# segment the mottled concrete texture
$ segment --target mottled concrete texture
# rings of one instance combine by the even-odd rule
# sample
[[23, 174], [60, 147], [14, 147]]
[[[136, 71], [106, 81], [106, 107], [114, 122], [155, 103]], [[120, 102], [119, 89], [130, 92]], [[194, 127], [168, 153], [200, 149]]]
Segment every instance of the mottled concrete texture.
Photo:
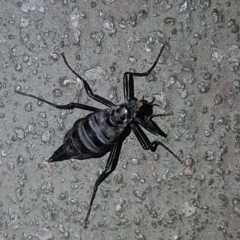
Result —
[[[203, 240], [240, 239], [240, 107], [240, 51], [239, 18], [240, 2], [219, 0], [135, 0], [131, 1], [115, 0], [0, 0], [0, 159], [0, 240], [92, 240]], [[76, 109], [71, 111], [65, 110], [61, 111], [33, 99], [15, 93], [15, 89], [42, 97], [52, 102], [64, 104], [75, 101], [103, 108], [103, 106], [88, 97], [81, 82], [65, 65], [60, 55], [63, 51], [70, 64], [79, 74], [87, 79], [94, 92], [118, 104], [123, 101], [122, 76], [125, 71], [145, 72], [153, 63], [164, 41], [170, 37], [170, 47], [165, 49], [154, 72], [146, 78], [135, 78], [135, 89], [136, 97], [150, 100], [154, 97], [159, 107], [153, 108], [156, 113], [174, 113], [154, 120], [168, 135], [166, 139], [147, 133], [151, 140], [159, 139], [185, 162], [181, 164], [160, 146], [155, 153], [143, 150], [133, 133], [124, 143], [117, 169], [99, 188], [90, 217], [88, 229], [82, 228], [95, 180], [104, 169], [108, 156], [84, 161], [73, 160], [50, 164], [46, 161], [60, 145], [66, 132], [78, 118], [85, 116], [89, 112]]]

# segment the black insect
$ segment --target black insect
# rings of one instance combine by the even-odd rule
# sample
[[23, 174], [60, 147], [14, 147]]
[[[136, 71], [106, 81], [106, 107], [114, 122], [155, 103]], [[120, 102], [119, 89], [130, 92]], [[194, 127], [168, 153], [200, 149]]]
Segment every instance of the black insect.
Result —
[[93, 93], [87, 81], [77, 74], [69, 65], [63, 53], [62, 56], [66, 65], [77, 77], [81, 79], [88, 96], [108, 107], [102, 110], [97, 108], [83, 104], [72, 102], [66, 105], [58, 105], [36, 96], [22, 92], [17, 90], [16, 92], [22, 95], [34, 98], [59, 109], [72, 109], [77, 108], [93, 112], [84, 117], [79, 119], [74, 123], [72, 128], [65, 135], [63, 143], [54, 153], [48, 161], [51, 162], [63, 161], [72, 158], [82, 160], [90, 158], [98, 158], [110, 152], [105, 169], [98, 178], [95, 183], [94, 188], [88, 210], [84, 223], [84, 227], [87, 228], [88, 220], [98, 187], [115, 169], [117, 165], [123, 141], [124, 141], [132, 129], [143, 149], [148, 150], [155, 151], [158, 145], [163, 147], [182, 163], [179, 157], [161, 142], [157, 141], [151, 142], [142, 129], [143, 128], [156, 135], [159, 135], [163, 137], [167, 136], [157, 125], [153, 120], [154, 117], [165, 116], [168, 114], [161, 114], [153, 115], [153, 106], [156, 105], [143, 99], [139, 100], [134, 97], [134, 84], [133, 77], [143, 77], [148, 76], [155, 67], [164, 49], [168, 42], [165, 42], [162, 47], [155, 62], [149, 70], [143, 73], [125, 72], [123, 77], [124, 103], [117, 105], [102, 97]]

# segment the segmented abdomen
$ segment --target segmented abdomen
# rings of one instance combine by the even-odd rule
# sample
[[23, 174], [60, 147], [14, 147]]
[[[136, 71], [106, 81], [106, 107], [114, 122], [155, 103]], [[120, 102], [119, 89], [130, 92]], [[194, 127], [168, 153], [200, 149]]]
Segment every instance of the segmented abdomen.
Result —
[[88, 115], [84, 118], [79, 119], [75, 122], [73, 126], [65, 135], [63, 144], [58, 148], [49, 160], [50, 162], [57, 161], [61, 161], [73, 158], [81, 160], [91, 158], [98, 158], [102, 156], [109, 151], [112, 147], [113, 143], [117, 141], [122, 131], [117, 131], [113, 128], [108, 120], [107, 116], [108, 108]]

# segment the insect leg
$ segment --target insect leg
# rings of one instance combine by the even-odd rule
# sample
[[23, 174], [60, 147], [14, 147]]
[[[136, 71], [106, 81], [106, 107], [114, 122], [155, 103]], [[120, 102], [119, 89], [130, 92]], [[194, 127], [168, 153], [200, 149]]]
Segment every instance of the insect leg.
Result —
[[64, 105], [58, 105], [48, 101], [42, 98], [35, 96], [34, 95], [25, 93], [18, 90], [16, 90], [16, 93], [20, 94], [24, 96], [28, 96], [29, 97], [34, 98], [40, 101], [48, 104], [58, 109], [72, 109], [77, 108], [81, 109], [96, 112], [94, 111], [99, 111], [99, 109], [94, 107], [83, 104], [72, 102], [68, 104]]
[[[167, 137], [167, 134], [160, 129], [159, 127], [152, 119], [156, 117], [167, 116], [173, 115], [173, 113], [166, 113], [164, 114], [157, 114], [146, 116], [145, 115], [144, 119], [148, 126], [152, 126], [150, 127], [155, 129], [153, 130], [155, 130], [157, 134], [161, 135], [163, 137]], [[148, 130], [145, 126], [141, 125], [144, 127]]]
[[61, 53], [62, 56], [64, 61], [67, 66], [71, 71], [73, 73], [79, 78], [81, 79], [84, 85], [85, 90], [87, 94], [90, 98], [92, 98], [97, 101], [107, 106], [107, 107], [111, 107], [116, 105], [114, 104], [110, 101], [98, 95], [93, 93], [92, 90], [89, 85], [87, 81], [82, 77], [74, 70], [72, 68], [67, 61], [65, 56], [64, 53]]
[[128, 72], [124, 73], [123, 79], [123, 83], [124, 99], [126, 101], [130, 101], [128, 100], [134, 99], [134, 86], [133, 75]]
[[119, 140], [119, 141], [114, 144], [109, 156], [106, 166], [104, 170], [98, 178], [95, 183], [94, 188], [91, 199], [86, 217], [84, 221], [84, 228], [87, 228], [88, 221], [89, 215], [90, 215], [94, 199], [99, 186], [115, 169], [117, 165], [119, 158], [120, 152], [122, 145], [122, 141]]
[[165, 137], [168, 135], [162, 131], [155, 122], [153, 122], [151, 118], [146, 117], [145, 119], [144, 117], [144, 120], [138, 117], [137, 116], [134, 120], [134, 122], [138, 123], [139, 124], [144, 128], [150, 132], [156, 135], [162, 135], [160, 136]]
[[158, 145], [162, 146], [163, 148], [173, 155], [176, 159], [182, 163], [184, 162], [175, 154], [175, 153], [162, 143], [159, 141], [155, 141], [151, 142], [143, 131], [137, 124], [133, 123], [130, 126], [133, 131], [135, 134], [140, 143], [143, 148], [143, 149], [148, 150], [150, 149], [153, 152], [155, 152]]
[[142, 73], [126, 72], [124, 74], [123, 79], [124, 97], [125, 101], [129, 101], [129, 100], [134, 98], [134, 89], [133, 76], [140, 77], [148, 76], [152, 71], [155, 67], [164, 49], [168, 44], [169, 46], [169, 40], [165, 42], [161, 48], [159, 53], [156, 59], [151, 68], [147, 71]]

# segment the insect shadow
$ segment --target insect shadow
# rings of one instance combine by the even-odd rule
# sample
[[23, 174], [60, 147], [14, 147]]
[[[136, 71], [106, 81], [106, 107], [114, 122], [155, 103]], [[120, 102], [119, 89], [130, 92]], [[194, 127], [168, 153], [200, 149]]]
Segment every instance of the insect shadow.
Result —
[[48, 104], [58, 109], [71, 109], [78, 108], [92, 112], [85, 117], [79, 119], [74, 123], [72, 128], [67, 132], [64, 138], [63, 143], [53, 154], [48, 161], [53, 162], [67, 160], [72, 158], [82, 160], [92, 158], [99, 158], [110, 152], [104, 171], [100, 174], [95, 183], [89, 206], [84, 222], [84, 228], [87, 228], [89, 218], [95, 196], [99, 186], [115, 169], [118, 163], [120, 153], [123, 142], [132, 130], [145, 151], [150, 150], [154, 153], [159, 145], [160, 145], [182, 163], [182, 160], [169, 148], [159, 141], [151, 141], [147, 136], [142, 129], [143, 128], [152, 133], [164, 137], [168, 136], [158, 126], [152, 119], [156, 117], [170, 115], [168, 114], [153, 114], [153, 108], [156, 104], [147, 101], [143, 99], [139, 100], [134, 97], [134, 81], [133, 77], [145, 77], [149, 75], [155, 67], [164, 49], [170, 42], [166, 41], [161, 48], [159, 53], [151, 68], [147, 71], [142, 73], [124, 72], [123, 79], [124, 103], [117, 105], [106, 99], [94, 93], [85, 79], [72, 69], [65, 57], [64, 53], [61, 54], [66, 65], [83, 83], [85, 89], [88, 96], [106, 106], [107, 108], [103, 109], [99, 109], [95, 107], [79, 103], [72, 102], [65, 105], [58, 105], [36, 96], [16, 90], [16, 93], [33, 98]]

